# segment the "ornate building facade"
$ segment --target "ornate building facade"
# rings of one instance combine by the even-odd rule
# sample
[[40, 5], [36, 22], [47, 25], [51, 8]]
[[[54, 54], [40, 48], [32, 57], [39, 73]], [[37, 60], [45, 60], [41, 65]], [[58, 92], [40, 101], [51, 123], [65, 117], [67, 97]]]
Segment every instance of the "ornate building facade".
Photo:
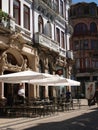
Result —
[[[53, 74], [57, 74], [70, 78], [71, 74], [71, 63], [73, 59], [73, 54], [71, 50], [70, 49], [69, 42], [69, 38], [72, 32], [68, 22], [68, 10], [70, 6], [70, 1], [66, 0], [53, 0], [49, 1], [39, 0], [0, 0], [0, 55], [0, 74], [6, 74], [27, 70], [32, 70], [34, 71], [48, 73]], [[56, 96], [57, 94], [57, 90], [53, 87], [49, 86], [49, 87], [45, 86], [33, 85], [24, 84], [25, 93], [26, 97], [35, 98], [40, 98], [42, 99], [48, 97]], [[18, 88], [18, 84], [0, 83], [0, 99], [5, 98], [7, 98], [9, 93], [13, 96], [15, 96], [17, 92]], [[5, 4], [6, 1], [6, 6]]]
[[73, 49], [75, 61], [74, 72], [77, 79], [78, 80], [81, 82], [81, 92], [85, 93], [86, 86], [85, 85], [86, 82], [95, 82], [95, 84], [98, 80], [98, 34], [98, 6], [94, 3], [89, 3], [81, 2], [83, 3], [78, 3], [71, 6], [69, 13], [70, 21], [72, 26], [74, 30], [73, 34], [70, 40], [71, 46], [72, 51]]

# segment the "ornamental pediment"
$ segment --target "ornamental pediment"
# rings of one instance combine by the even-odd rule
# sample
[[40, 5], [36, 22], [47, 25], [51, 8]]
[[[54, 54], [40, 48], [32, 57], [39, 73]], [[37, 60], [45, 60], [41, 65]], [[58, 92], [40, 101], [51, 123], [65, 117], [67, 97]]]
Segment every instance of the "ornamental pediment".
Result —
[[22, 49], [24, 44], [27, 42], [24, 38], [22, 34], [20, 33], [19, 33], [12, 35], [10, 38], [9, 43], [11, 47], [18, 49]]

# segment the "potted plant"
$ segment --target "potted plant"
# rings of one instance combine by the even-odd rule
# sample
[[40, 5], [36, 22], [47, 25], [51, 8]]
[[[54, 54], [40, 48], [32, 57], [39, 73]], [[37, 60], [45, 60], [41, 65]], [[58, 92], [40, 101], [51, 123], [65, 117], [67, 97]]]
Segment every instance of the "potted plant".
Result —
[[3, 25], [5, 28], [7, 26], [8, 20], [8, 14], [5, 12], [1, 10], [0, 11], [0, 21]]

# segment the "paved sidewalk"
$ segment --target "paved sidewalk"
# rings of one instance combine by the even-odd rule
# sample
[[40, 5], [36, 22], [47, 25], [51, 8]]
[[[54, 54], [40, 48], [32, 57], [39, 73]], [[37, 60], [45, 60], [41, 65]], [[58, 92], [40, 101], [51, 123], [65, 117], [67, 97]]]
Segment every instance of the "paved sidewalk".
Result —
[[96, 105], [94, 106], [89, 107], [87, 106], [82, 106], [81, 109], [72, 110], [63, 112], [58, 112], [60, 113], [50, 116], [48, 116], [39, 118], [24, 118], [26, 117], [20, 118], [0, 118], [0, 130], [89, 130], [98, 130], [98, 124], [97, 126], [98, 116], [98, 111]]

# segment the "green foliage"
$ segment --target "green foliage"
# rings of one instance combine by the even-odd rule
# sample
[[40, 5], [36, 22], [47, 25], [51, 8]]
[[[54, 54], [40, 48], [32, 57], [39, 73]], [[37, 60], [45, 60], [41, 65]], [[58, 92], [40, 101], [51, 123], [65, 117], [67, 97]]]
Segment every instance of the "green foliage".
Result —
[[1, 10], [0, 11], [0, 18], [1, 20], [3, 16], [5, 21], [6, 20], [8, 19], [8, 14], [5, 12]]

